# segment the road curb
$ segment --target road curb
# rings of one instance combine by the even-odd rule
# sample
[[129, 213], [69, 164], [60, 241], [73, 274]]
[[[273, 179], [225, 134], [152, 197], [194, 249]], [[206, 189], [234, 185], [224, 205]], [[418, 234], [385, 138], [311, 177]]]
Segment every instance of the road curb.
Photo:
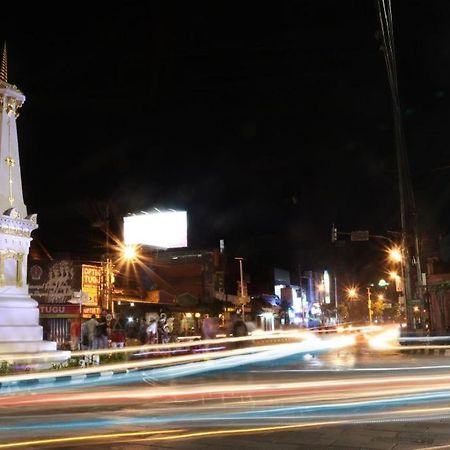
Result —
[[128, 370], [121, 369], [116, 371], [104, 368], [96, 372], [80, 374], [65, 375], [64, 373], [53, 375], [49, 377], [40, 377], [37, 372], [36, 377], [32, 378], [12, 380], [3, 381], [0, 376], [0, 392], [5, 389], [13, 387], [29, 387], [37, 385], [53, 384], [57, 385], [59, 383], [67, 382], [72, 384], [81, 383], [86, 380], [103, 379], [111, 378], [116, 375], [129, 373]]

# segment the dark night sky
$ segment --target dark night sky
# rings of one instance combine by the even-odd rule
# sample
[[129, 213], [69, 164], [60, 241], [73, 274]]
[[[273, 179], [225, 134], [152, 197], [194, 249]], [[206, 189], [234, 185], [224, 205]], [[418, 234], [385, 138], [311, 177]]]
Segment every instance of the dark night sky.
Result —
[[[367, 229], [377, 234], [399, 229], [398, 198], [391, 104], [385, 66], [377, 34], [379, 25], [375, 1], [311, 1], [246, 5], [242, 2], [149, 2], [124, 2], [102, 8], [80, 2], [51, 19], [46, 9], [31, 10], [20, 2], [7, 27], [0, 28], [0, 37], [8, 41], [9, 79], [28, 96], [18, 123], [24, 193], [29, 212], [38, 212], [40, 228], [35, 235], [52, 251], [85, 252], [99, 236], [90, 225], [99, 218], [104, 200], [112, 201], [113, 224], [120, 224], [122, 215], [155, 207], [187, 209], [189, 216], [189, 242], [195, 248], [216, 246], [224, 238], [230, 253], [287, 267], [299, 263], [306, 268], [328, 267], [333, 256], [329, 230], [333, 221], [341, 231]], [[447, 1], [394, 1], [393, 10], [400, 92], [408, 151], [422, 228], [448, 233], [450, 110], [450, 6]], [[374, 251], [373, 245], [359, 243], [358, 258]]]

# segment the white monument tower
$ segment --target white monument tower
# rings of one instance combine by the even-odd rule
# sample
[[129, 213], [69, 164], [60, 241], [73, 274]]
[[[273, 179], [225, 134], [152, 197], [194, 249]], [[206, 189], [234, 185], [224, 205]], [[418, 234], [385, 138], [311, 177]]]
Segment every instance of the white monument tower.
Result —
[[30, 366], [46, 366], [51, 362], [67, 360], [69, 353], [56, 351], [56, 342], [43, 341], [43, 332], [39, 322], [39, 312], [38, 303], [29, 296], [27, 281], [27, 263], [32, 231], [38, 227], [36, 214], [28, 215], [23, 198], [16, 124], [19, 109], [25, 100], [25, 96], [16, 86], [8, 83], [7, 76], [7, 57], [5, 44], [3, 51], [0, 72], [0, 360]]

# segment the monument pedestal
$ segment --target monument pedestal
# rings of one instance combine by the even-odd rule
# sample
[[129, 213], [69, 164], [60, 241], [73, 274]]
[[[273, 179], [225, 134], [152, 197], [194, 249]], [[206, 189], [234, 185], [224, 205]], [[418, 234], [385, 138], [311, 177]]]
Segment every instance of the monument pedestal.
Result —
[[70, 359], [70, 351], [57, 351], [56, 342], [44, 341], [42, 328], [39, 324], [39, 310], [37, 302], [24, 292], [25, 288], [19, 288], [10, 286], [0, 288], [0, 362], [5, 361], [18, 369], [40, 369], [49, 368], [54, 364], [62, 363]]

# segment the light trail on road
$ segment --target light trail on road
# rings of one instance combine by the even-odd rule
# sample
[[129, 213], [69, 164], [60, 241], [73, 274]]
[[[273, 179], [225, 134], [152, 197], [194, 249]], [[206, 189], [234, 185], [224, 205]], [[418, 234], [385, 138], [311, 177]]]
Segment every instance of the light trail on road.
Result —
[[[319, 339], [308, 339], [301, 342], [213, 352], [202, 359], [191, 359], [194, 355], [176, 356], [169, 358], [149, 360], [153, 369], [137, 370], [128, 377], [112, 377], [97, 384], [57, 384], [37, 389], [33, 385], [18, 393], [4, 393], [0, 397], [0, 448], [15, 448], [31, 446], [63, 446], [69, 442], [87, 446], [114, 440], [125, 442], [178, 440], [214, 436], [251, 433], [327, 425], [450, 418], [450, 376], [447, 365], [438, 360], [428, 365], [410, 359], [401, 354], [367, 353], [362, 358], [369, 367], [341, 367], [337, 371], [331, 352], [350, 352], [355, 346], [354, 335], [337, 334]], [[303, 359], [309, 352], [321, 355], [317, 360], [329, 365], [328, 369], [307, 367], [313, 360]], [[390, 340], [391, 331], [380, 330], [379, 336], [369, 336], [379, 343]], [[383, 344], [367, 348], [387, 348]]]
[[[60, 374], [51, 371], [35, 374], [29, 374], [6, 376], [1, 377], [0, 394], [7, 393], [16, 393], [56, 388], [60, 390], [71, 387], [76, 384], [82, 384], [86, 386], [102, 386], [138, 382], [143, 380], [150, 383], [159, 382], [165, 380], [231, 369], [264, 362], [279, 360], [303, 354], [327, 352], [348, 347], [354, 344], [354, 336], [338, 336], [334, 339], [326, 340], [311, 338], [295, 343], [259, 346], [175, 356], [168, 358], [156, 358], [109, 365], [104, 369], [107, 375], [109, 371], [111, 376], [88, 378], [87, 375], [98, 373], [99, 367], [91, 367], [83, 369], [64, 370]], [[17, 383], [29, 381], [33, 381], [32, 385]], [[55, 381], [56, 376], [61, 376], [61, 380]], [[119, 372], [112, 377], [114, 371]]]

